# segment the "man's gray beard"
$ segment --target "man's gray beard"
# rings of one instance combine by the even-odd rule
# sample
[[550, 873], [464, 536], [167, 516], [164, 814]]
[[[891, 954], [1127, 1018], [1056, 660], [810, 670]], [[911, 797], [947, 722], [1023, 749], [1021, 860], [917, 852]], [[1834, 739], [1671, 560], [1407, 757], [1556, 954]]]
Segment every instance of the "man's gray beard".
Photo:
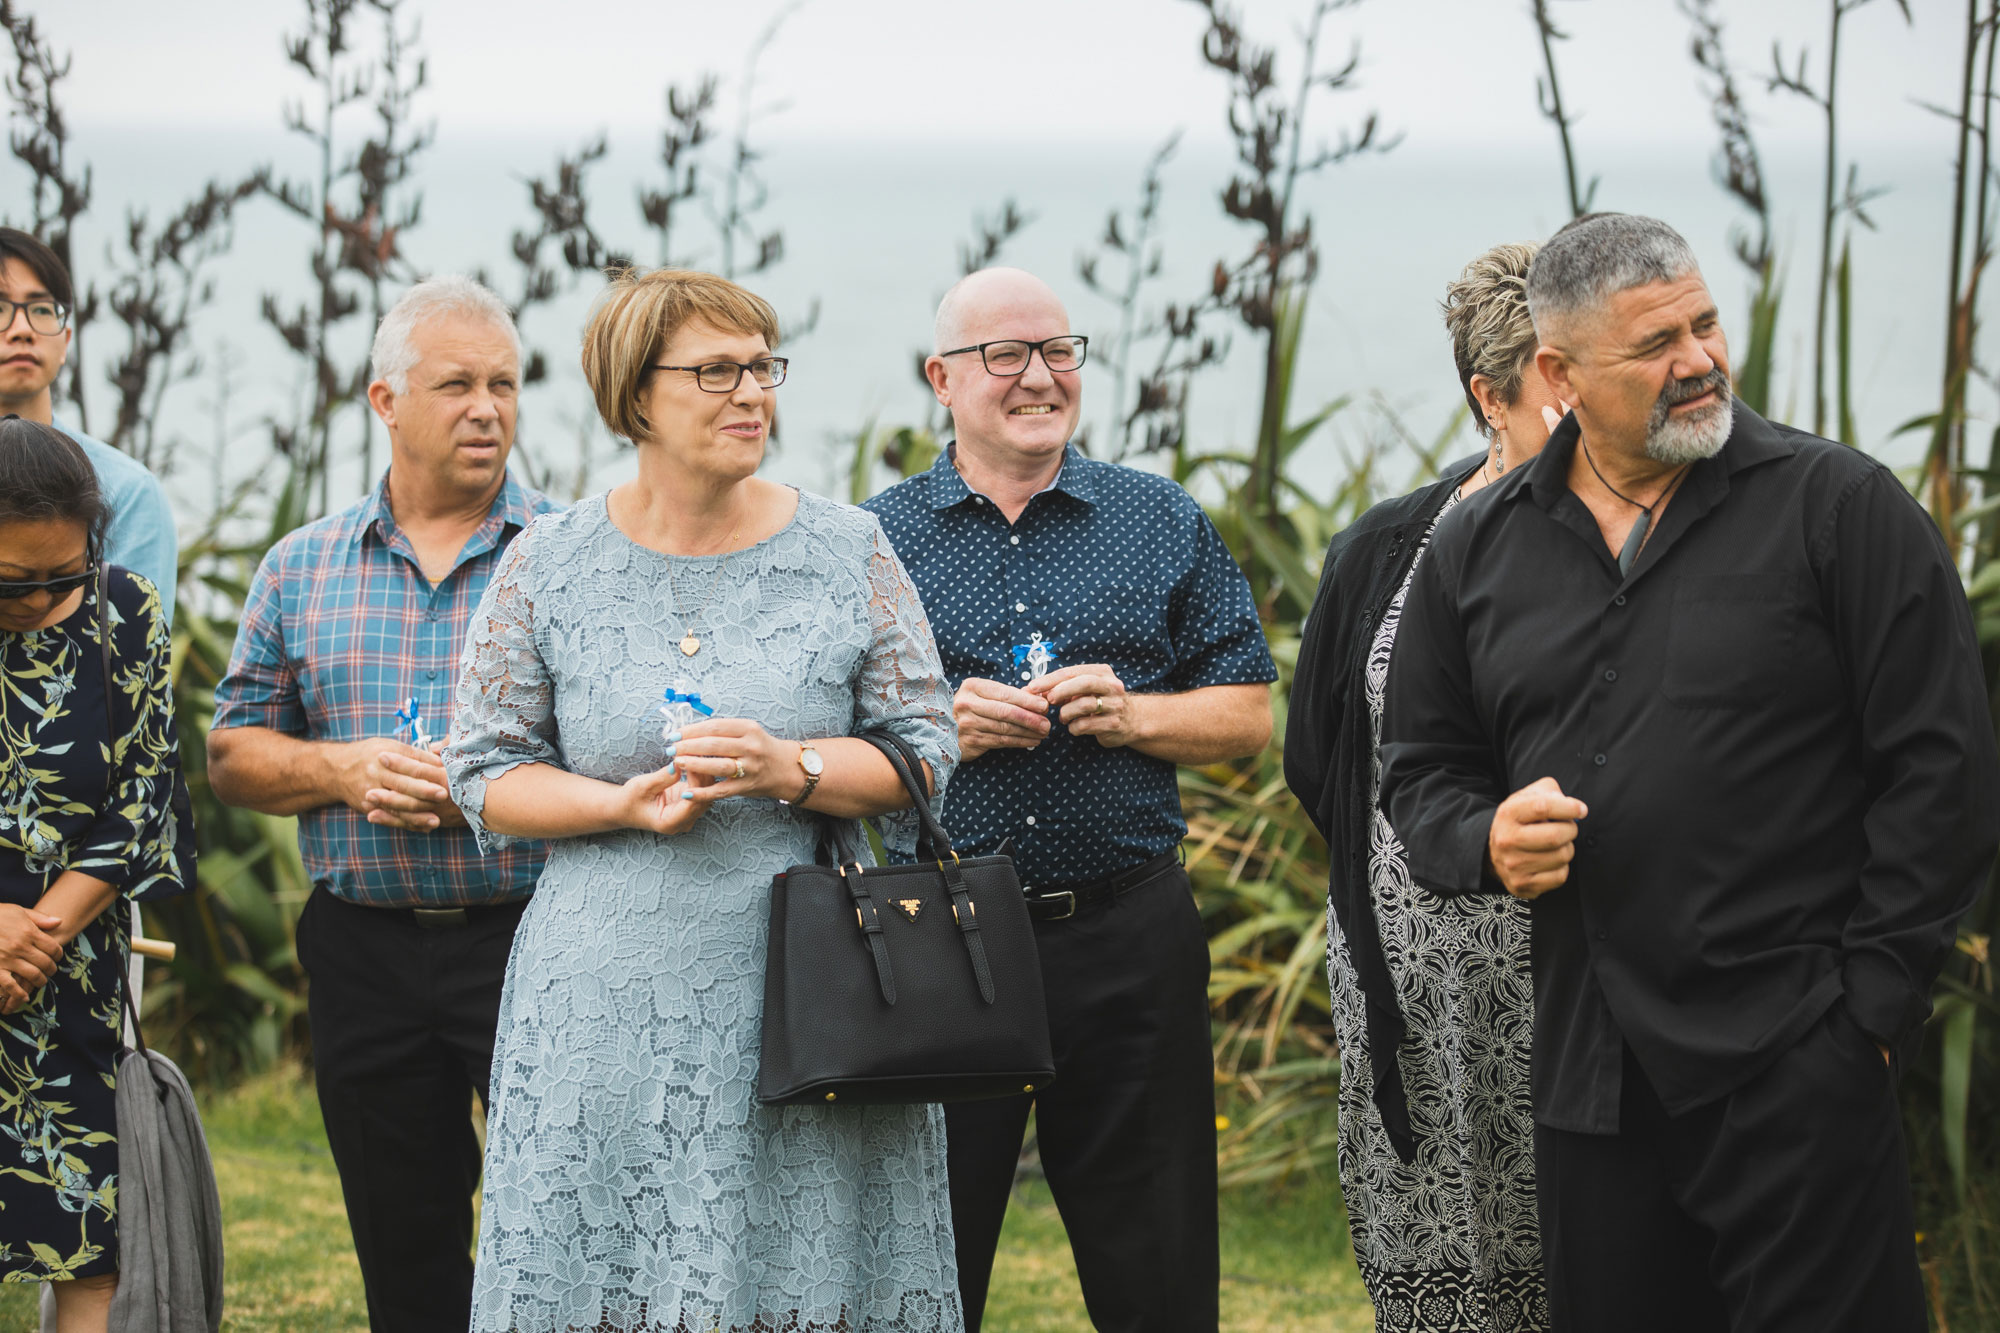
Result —
[[1648, 431], [1643, 453], [1652, 460], [1674, 466], [1693, 463], [1717, 455], [1726, 443], [1733, 425], [1733, 396], [1726, 381], [1721, 385], [1717, 404], [1695, 415], [1676, 420], [1668, 416], [1668, 405], [1664, 399], [1657, 403]]

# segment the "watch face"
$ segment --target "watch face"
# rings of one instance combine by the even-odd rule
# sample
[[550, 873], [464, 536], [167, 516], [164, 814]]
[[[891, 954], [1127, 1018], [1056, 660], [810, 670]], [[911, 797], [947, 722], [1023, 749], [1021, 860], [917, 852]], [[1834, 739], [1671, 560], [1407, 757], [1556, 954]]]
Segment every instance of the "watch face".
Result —
[[801, 751], [800, 762], [805, 772], [812, 776], [820, 776], [823, 770], [823, 758], [815, 749], [808, 747], [803, 747]]

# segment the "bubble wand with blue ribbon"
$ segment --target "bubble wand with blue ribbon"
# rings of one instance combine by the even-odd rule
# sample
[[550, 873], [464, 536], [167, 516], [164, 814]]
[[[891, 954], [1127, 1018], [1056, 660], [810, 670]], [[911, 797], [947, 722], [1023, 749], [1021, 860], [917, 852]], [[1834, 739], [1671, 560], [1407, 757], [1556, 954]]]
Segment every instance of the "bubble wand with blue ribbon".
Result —
[[681, 730], [695, 721], [697, 716], [705, 718], [714, 716], [714, 709], [703, 701], [699, 693], [694, 691], [690, 681], [683, 677], [677, 679], [673, 686], [664, 690], [664, 704], [659, 710], [668, 720], [662, 728], [662, 739], [671, 744]]
[[1027, 643], [1013, 645], [1011, 650], [1015, 669], [1022, 674], [1022, 679], [1031, 681], [1042, 678], [1052, 669], [1058, 653], [1058, 644], [1054, 639], [1045, 640], [1041, 631], [1032, 633]]
[[404, 709], [398, 711], [395, 715], [401, 725], [407, 725], [411, 730], [414, 745], [422, 749], [429, 749], [431, 742], [422, 723], [419, 701], [414, 695], [407, 699]]

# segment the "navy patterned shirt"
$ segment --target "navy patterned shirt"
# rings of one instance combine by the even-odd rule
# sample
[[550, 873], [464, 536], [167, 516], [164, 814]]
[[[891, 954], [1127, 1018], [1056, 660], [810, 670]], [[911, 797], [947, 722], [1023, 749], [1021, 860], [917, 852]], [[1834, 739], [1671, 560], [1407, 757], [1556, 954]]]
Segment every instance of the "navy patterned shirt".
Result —
[[[1033, 497], [1013, 525], [989, 499], [970, 490], [946, 452], [933, 467], [864, 503], [879, 519], [923, 598], [952, 688], [973, 676], [1019, 684], [1024, 678], [1012, 651], [1038, 631], [1058, 648], [1054, 666], [1106, 663], [1133, 693], [1177, 693], [1207, 686], [1270, 682], [1277, 676], [1246, 579], [1195, 499], [1171, 480], [1132, 468], [1086, 459], [1071, 446], [1051, 487]], [[942, 815], [960, 849], [986, 854], [1009, 837], [1023, 882], [1036, 888], [1102, 879], [1172, 849], [1186, 835], [1173, 764], [1128, 747], [1108, 748], [1057, 723], [1034, 750], [998, 749], [960, 767], [952, 782]]]

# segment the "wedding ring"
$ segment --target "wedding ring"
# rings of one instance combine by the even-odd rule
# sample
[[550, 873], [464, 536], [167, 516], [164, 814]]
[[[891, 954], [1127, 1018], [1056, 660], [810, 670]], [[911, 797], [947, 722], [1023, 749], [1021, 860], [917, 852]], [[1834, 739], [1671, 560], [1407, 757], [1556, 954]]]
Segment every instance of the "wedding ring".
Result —
[[736, 763], [734, 776], [738, 780], [743, 780], [746, 776], [746, 771], [740, 758]]
[[1098, 694], [1095, 699], [1094, 715], [1100, 715], [1106, 711], [1106, 706], [1104, 696]]

